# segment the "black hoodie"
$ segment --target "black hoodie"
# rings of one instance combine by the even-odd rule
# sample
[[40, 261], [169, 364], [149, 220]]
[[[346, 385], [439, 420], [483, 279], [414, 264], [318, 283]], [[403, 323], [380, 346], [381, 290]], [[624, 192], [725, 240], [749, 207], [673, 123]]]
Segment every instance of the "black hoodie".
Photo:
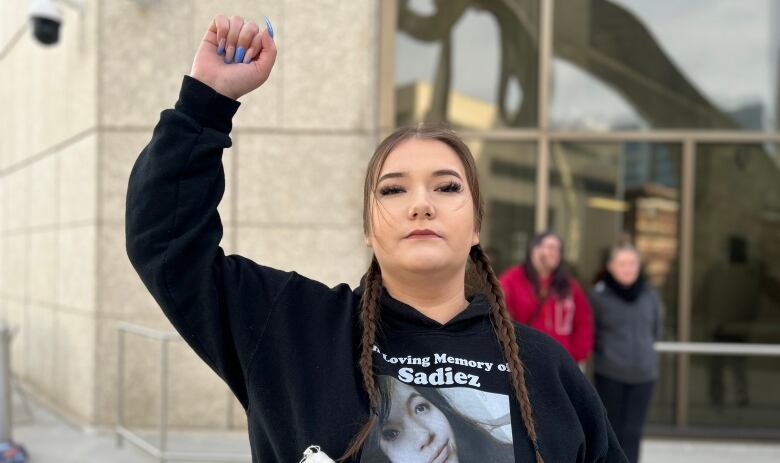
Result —
[[[223, 232], [217, 209], [225, 188], [222, 151], [232, 145], [228, 135], [239, 104], [196, 80], [185, 76], [176, 108], [163, 111], [152, 137], [133, 167], [127, 192], [126, 247], [133, 266], [168, 318], [198, 355], [227, 383], [246, 410], [253, 462], [298, 462], [308, 445], [318, 445], [333, 458], [340, 457], [368, 415], [369, 407], [358, 367], [360, 328], [357, 314], [361, 292], [344, 284], [331, 288], [295, 273], [273, 269], [236, 255], [226, 256], [219, 245]], [[489, 308], [482, 294], [471, 297], [468, 308], [443, 325], [384, 293], [381, 298], [381, 327], [373, 355], [382, 393], [381, 422], [356, 461], [433, 462], [506, 461], [533, 462], [534, 456], [489, 317]], [[546, 462], [625, 461], [596, 393], [563, 348], [546, 335], [518, 325], [516, 330], [541, 451]]]

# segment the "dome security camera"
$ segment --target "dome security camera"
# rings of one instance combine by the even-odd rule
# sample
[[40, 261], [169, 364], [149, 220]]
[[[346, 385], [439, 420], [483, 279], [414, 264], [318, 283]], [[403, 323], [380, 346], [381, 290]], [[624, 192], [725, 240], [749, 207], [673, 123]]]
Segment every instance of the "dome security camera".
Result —
[[62, 20], [62, 14], [59, 8], [54, 4], [54, 0], [30, 0], [28, 13], [31, 21], [35, 38], [41, 43], [45, 45], [52, 45], [57, 43], [59, 39], [59, 31]]

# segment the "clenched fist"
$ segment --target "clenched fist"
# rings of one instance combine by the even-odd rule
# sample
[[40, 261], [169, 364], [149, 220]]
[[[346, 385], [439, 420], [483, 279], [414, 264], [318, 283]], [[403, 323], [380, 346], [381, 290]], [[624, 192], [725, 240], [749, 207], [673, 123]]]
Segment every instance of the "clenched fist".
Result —
[[273, 29], [269, 20], [265, 18], [266, 29], [262, 31], [255, 21], [247, 21], [237, 16], [216, 15], [204, 36], [196, 55], [191, 69], [190, 76], [208, 85], [218, 92], [233, 99], [237, 99], [262, 85], [268, 78], [275, 61], [277, 52], [273, 37]]

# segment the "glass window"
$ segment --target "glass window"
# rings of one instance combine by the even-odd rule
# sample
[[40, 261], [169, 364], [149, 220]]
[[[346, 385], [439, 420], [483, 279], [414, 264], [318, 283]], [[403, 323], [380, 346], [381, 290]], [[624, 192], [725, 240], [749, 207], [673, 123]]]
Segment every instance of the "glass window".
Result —
[[642, 256], [643, 271], [649, 281], [659, 292], [666, 306], [665, 331], [667, 340], [676, 337], [679, 225], [679, 203], [681, 145], [675, 144], [625, 142], [593, 143], [565, 142], [551, 144], [551, 162], [549, 204], [551, 211], [549, 219], [550, 228], [560, 234], [565, 243], [565, 257], [572, 272], [584, 289], [590, 288], [601, 276], [610, 247], [621, 241], [629, 240], [634, 243]]
[[647, 414], [647, 424], [650, 429], [654, 428], [663, 430], [667, 430], [675, 424], [676, 399], [677, 395], [676, 390], [678, 355], [672, 354], [660, 354], [659, 361], [659, 374], [655, 384], [651, 404]]
[[[549, 204], [550, 209], [549, 224], [564, 240], [566, 260], [575, 276], [586, 291], [599, 279], [603, 272], [609, 248], [621, 240], [632, 240], [642, 256], [643, 271], [647, 279], [658, 291], [665, 305], [664, 339], [671, 340], [677, 339], [678, 257], [679, 238], [681, 145], [675, 144], [629, 142], [592, 143], [552, 143]], [[648, 416], [648, 424], [666, 426], [673, 425], [676, 400], [676, 356], [661, 355], [660, 370]]]
[[[780, 344], [780, 186], [780, 161], [773, 146], [754, 145], [702, 144], [697, 146], [693, 254], [691, 336], [694, 341], [733, 343], [761, 343]], [[768, 359], [732, 356], [712, 356], [708, 358], [694, 356], [691, 361], [690, 423], [738, 426], [779, 426], [780, 422], [776, 411], [780, 406], [780, 399], [775, 390], [780, 381], [776, 358]]]
[[490, 257], [495, 272], [499, 275], [509, 266], [519, 264], [525, 257], [526, 244], [534, 232], [535, 205], [536, 155], [536, 144], [529, 143], [482, 140], [466, 140], [476, 159], [480, 176], [480, 187], [486, 208], [486, 214], [482, 225], [481, 244]]
[[776, 119], [778, 52], [777, 24], [779, 16], [771, 1], [759, 0], [743, 1], [721, 0], [657, 1], [629, 0], [574, 2], [557, 0], [554, 10], [554, 56], [551, 87], [551, 122], [553, 127], [610, 130], [654, 128], [705, 128], [771, 130], [777, 127]]
[[395, 47], [396, 119], [397, 125], [412, 125], [420, 121], [449, 123], [456, 128], [475, 130], [499, 127], [525, 127], [537, 125], [538, 43], [538, 0], [514, 0], [510, 2], [458, 2], [439, 9], [444, 2], [412, 0], [399, 2], [398, 25]]

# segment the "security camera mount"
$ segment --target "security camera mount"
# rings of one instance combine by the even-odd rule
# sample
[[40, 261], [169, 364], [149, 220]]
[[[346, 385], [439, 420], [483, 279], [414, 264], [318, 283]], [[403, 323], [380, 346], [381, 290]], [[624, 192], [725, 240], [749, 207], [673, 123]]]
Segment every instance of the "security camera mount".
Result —
[[57, 2], [67, 6], [79, 12], [79, 14], [83, 16], [85, 9], [85, 4], [86, 0], [76, 1], [78, 0], [54, 0]]
[[63, 19], [58, 3], [78, 12], [80, 17], [84, 17], [85, 5], [85, 0], [30, 0], [29, 14], [33, 30], [33, 34], [39, 43], [46, 45], [53, 45], [59, 42], [60, 28]]

